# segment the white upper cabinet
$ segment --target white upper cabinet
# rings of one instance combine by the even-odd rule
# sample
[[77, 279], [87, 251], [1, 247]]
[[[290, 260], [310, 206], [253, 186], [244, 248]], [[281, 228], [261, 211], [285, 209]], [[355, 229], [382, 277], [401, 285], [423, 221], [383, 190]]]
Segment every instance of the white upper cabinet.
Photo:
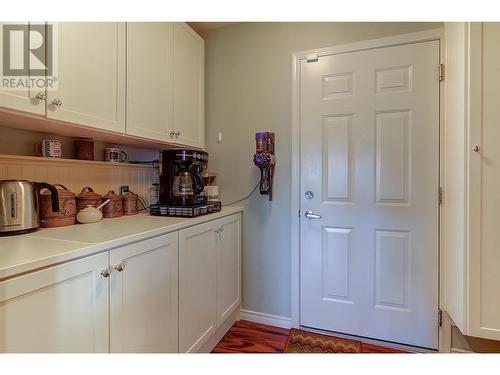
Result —
[[108, 268], [108, 254], [106, 252], [85, 258], [23, 275], [0, 282], [0, 352], [35, 352], [44, 353], [67, 352], [108, 352], [109, 345], [108, 304], [108, 278], [101, 276], [101, 271]]
[[[2, 107], [41, 115], [45, 115], [45, 89], [27, 88], [19, 90], [10, 90], [2, 84], [0, 87], [0, 107]], [[0, 50], [5, 53], [7, 46], [3, 45], [6, 40], [10, 44], [11, 56], [14, 52], [14, 49], [18, 51], [23, 51], [25, 42], [24, 33], [29, 33], [30, 27], [33, 28], [32, 32], [44, 35], [45, 30], [42, 24], [32, 25], [28, 23], [15, 23], [15, 30], [8, 30], [14, 26], [13, 24], [0, 23]], [[36, 58], [26, 59], [23, 58], [15, 63], [10, 69], [18, 69], [24, 66], [28, 69], [37, 62]], [[11, 63], [0, 59], [0, 74], [5, 74], [5, 68], [4, 63]], [[32, 79], [40, 78], [41, 77], [30, 76], [28, 72], [27, 78]], [[41, 64], [46, 63], [43, 55], [41, 61], [37, 61]], [[19, 77], [25, 74], [20, 72]], [[45, 78], [44, 74], [41, 78]], [[3, 77], [8, 79], [8, 76]]]
[[188, 26], [184, 23], [175, 23], [173, 32], [173, 130], [175, 133], [175, 142], [188, 146], [203, 148], [204, 144], [204, 40]]
[[176, 353], [178, 349], [178, 233], [176, 232], [139, 242], [110, 251], [110, 264], [112, 272], [110, 279], [110, 351], [116, 353], [122, 352], [137, 353], [141, 352], [156, 353]]
[[500, 340], [500, 301], [498, 283], [500, 264], [498, 217], [500, 206], [500, 134], [498, 104], [500, 87], [500, 23], [447, 23], [446, 30], [447, 60], [445, 126], [445, 193], [444, 197], [445, 289], [445, 309], [464, 335]]
[[127, 134], [163, 141], [173, 141], [172, 124], [172, 69], [173, 23], [151, 23], [127, 23], [127, 124], [126, 128]]
[[104, 22], [94, 23], [72, 23], [54, 23], [57, 48], [58, 80], [58, 90], [47, 90], [47, 117], [54, 119], [66, 121], [104, 130], [120, 133], [125, 133], [125, 24]]

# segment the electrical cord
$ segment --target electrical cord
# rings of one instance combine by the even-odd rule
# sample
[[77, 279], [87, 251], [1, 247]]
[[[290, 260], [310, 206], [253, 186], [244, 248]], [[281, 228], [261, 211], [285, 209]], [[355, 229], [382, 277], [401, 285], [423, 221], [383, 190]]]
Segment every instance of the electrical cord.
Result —
[[249, 198], [253, 195], [257, 188], [260, 184], [260, 180], [259, 180], [253, 189], [250, 194], [249, 194], [245, 197], [241, 199], [237, 200], [227, 204], [222, 204], [223, 207], [229, 206], [234, 204], [245, 200]]

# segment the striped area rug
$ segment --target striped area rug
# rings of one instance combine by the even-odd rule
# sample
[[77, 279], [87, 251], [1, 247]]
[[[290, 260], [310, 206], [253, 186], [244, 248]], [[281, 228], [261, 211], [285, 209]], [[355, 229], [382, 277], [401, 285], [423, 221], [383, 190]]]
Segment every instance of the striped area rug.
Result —
[[292, 328], [284, 350], [285, 353], [361, 353], [361, 343], [356, 341], [341, 338], [333, 337], [307, 332], [302, 331]]

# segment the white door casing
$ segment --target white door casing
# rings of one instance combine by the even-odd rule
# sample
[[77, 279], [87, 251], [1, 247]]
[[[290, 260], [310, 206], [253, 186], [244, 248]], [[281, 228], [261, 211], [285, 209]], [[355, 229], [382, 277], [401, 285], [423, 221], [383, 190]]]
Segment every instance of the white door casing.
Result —
[[[437, 349], [438, 232], [439, 140], [439, 41], [418, 43], [323, 56], [316, 62], [301, 61], [301, 213], [310, 210], [323, 216], [320, 220], [301, 218], [301, 300], [300, 323], [304, 326]], [[305, 199], [305, 191], [313, 191], [314, 199]]]

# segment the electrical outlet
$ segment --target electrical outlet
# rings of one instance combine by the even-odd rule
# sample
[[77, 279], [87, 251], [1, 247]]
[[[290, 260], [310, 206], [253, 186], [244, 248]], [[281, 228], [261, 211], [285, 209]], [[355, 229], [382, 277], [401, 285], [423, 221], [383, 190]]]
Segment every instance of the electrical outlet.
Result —
[[120, 195], [122, 195], [128, 192], [129, 192], [130, 188], [129, 190], [129, 185], [121, 185], [119, 188]]

